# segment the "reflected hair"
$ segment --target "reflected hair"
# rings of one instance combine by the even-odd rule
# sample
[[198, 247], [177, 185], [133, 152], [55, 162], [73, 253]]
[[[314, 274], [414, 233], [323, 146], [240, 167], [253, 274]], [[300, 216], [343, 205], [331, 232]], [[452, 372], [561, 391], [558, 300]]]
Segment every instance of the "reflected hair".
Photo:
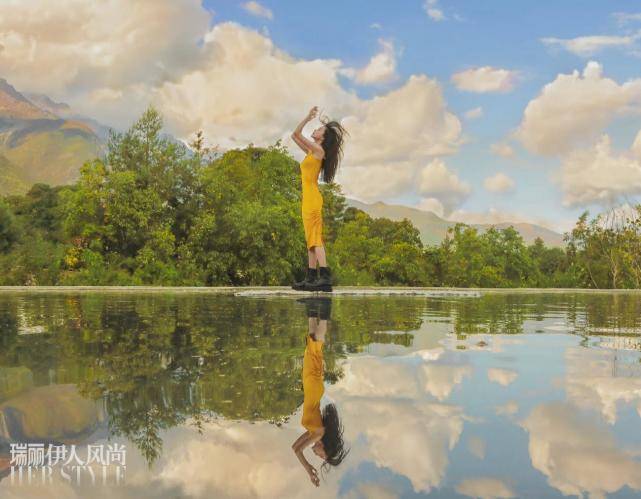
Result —
[[325, 406], [322, 412], [322, 422], [325, 430], [321, 439], [327, 458], [321, 466], [321, 470], [325, 473], [329, 471], [330, 466], [335, 467], [342, 463], [342, 462], [349, 452], [349, 449], [346, 449], [343, 437], [343, 427], [338, 414], [335, 404], [332, 403]]
[[331, 183], [335, 176], [339, 165], [343, 156], [343, 150], [344, 136], [349, 134], [341, 124], [336, 121], [331, 121], [323, 120], [325, 125], [325, 131], [321, 145], [325, 153], [322, 163], [322, 178], [325, 183]]

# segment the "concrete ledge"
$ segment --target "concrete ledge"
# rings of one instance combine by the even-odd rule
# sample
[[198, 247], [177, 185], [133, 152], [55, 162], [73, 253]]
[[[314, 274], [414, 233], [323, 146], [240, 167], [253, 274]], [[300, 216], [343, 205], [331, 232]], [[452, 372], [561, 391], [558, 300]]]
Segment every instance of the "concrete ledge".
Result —
[[[298, 296], [311, 295], [312, 293], [301, 291], [294, 291], [289, 286], [217, 287], [169, 287], [147, 286], [0, 286], [0, 294], [5, 293], [184, 293], [219, 294], [241, 296], [263, 296], [267, 295], [280, 296]], [[332, 293], [314, 293], [321, 295], [405, 295], [432, 296], [468, 296], [477, 297], [484, 294], [597, 294], [641, 294], [641, 289], [601, 289], [597, 290], [576, 288], [459, 288], [437, 287], [383, 287], [337, 286]]]
[[320, 296], [392, 296], [420, 296], [441, 297], [445, 296], [466, 297], [478, 298], [482, 294], [477, 290], [464, 290], [441, 288], [428, 289], [424, 288], [359, 288], [335, 287], [332, 293], [324, 292], [315, 292], [297, 291], [290, 289], [283, 290], [267, 289], [259, 289], [236, 291], [233, 296], [255, 297], [266, 296], [307, 296], [311, 295]]

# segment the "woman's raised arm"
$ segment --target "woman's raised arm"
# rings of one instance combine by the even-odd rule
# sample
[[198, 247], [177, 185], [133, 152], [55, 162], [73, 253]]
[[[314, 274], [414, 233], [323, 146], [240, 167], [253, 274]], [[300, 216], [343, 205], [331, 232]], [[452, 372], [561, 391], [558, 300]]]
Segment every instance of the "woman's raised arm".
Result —
[[306, 153], [316, 148], [316, 143], [304, 137], [302, 131], [306, 124], [310, 121], [316, 116], [318, 111], [318, 107], [314, 106], [309, 112], [307, 116], [300, 122], [294, 131], [291, 135], [291, 137], [298, 146]]

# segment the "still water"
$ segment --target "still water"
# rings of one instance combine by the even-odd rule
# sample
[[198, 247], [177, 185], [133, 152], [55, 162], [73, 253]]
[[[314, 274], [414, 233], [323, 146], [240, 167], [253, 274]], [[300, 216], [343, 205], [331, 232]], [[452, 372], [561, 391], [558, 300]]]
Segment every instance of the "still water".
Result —
[[[2, 293], [0, 303], [0, 497], [122, 498], [299, 497], [389, 498], [398, 497], [641, 497], [641, 294], [485, 294], [475, 297], [334, 297], [323, 302], [284, 297], [193, 294], [36, 294]], [[322, 322], [324, 396], [336, 406], [350, 452], [339, 466], [321, 472], [322, 460], [308, 447], [303, 454], [317, 471], [321, 482], [317, 489], [291, 448], [302, 433], [303, 385], [301, 375], [307, 338]], [[125, 446], [124, 476], [116, 483], [111, 465], [103, 482], [83, 476], [66, 479], [56, 472], [43, 484], [36, 473], [31, 484], [10, 475], [12, 452], [16, 443], [76, 446], [81, 457], [87, 446]]]

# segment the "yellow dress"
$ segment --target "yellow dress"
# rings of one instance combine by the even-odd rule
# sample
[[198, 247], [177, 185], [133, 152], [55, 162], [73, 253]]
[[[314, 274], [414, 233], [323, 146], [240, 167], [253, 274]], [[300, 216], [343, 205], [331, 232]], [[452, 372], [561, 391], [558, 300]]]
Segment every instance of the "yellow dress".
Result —
[[318, 177], [322, 164], [322, 160], [315, 158], [310, 150], [306, 156], [300, 164], [302, 183], [302, 216], [307, 247], [309, 249], [315, 246], [322, 246], [322, 211], [323, 199], [318, 186]]
[[320, 406], [320, 402], [324, 392], [323, 375], [323, 353], [322, 349], [323, 345], [323, 341], [314, 341], [308, 334], [303, 362], [303, 369], [302, 373], [304, 397], [303, 408], [303, 413], [301, 422], [304, 428], [310, 431], [314, 431], [323, 427]]

